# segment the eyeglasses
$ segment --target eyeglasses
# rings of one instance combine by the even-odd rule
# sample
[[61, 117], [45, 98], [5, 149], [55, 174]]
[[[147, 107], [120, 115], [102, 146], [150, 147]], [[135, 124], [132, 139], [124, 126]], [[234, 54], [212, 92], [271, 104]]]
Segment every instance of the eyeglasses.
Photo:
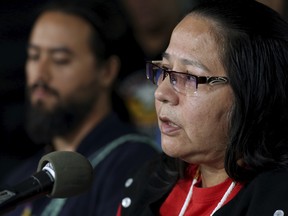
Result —
[[172, 71], [162, 66], [162, 62], [160, 61], [153, 61], [151, 62], [146, 62], [146, 75], [147, 79], [148, 79], [158, 86], [163, 82], [165, 78], [169, 75], [170, 81], [171, 84], [176, 91], [187, 95], [193, 95], [193, 93], [197, 92], [198, 86], [198, 84], [210, 84], [208, 85], [224, 84], [228, 83], [228, 78], [223, 76], [211, 77], [213, 76], [198, 76], [187, 73], [181, 72]]

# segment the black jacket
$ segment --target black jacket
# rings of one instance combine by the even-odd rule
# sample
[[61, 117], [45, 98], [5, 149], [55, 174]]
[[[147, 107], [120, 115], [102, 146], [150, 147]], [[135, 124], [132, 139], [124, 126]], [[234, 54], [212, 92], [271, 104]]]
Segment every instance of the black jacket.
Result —
[[[213, 216], [279, 216], [288, 215], [288, 170], [280, 169], [274, 171], [264, 172], [253, 179], [250, 183], [246, 184], [236, 196], [228, 203], [215, 212]], [[168, 172], [163, 172], [162, 157], [140, 170], [137, 175], [133, 177], [133, 182], [126, 190], [122, 202], [121, 216], [153, 216], [158, 214], [161, 204], [163, 203], [179, 177], [172, 169]]]

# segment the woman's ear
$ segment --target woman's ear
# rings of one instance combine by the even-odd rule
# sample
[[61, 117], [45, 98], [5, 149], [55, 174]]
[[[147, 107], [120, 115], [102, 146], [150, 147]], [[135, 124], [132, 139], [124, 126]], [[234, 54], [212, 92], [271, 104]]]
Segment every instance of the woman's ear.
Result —
[[101, 85], [102, 83], [103, 87], [107, 87], [110, 88], [113, 84], [116, 79], [117, 79], [120, 69], [121, 63], [119, 57], [115, 55], [111, 55], [106, 61], [101, 71]]

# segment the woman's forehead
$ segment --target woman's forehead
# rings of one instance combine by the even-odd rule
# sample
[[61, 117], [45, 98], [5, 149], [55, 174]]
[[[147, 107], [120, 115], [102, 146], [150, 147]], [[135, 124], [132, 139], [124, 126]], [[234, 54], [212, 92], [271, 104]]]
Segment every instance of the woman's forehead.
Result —
[[223, 75], [223, 67], [220, 60], [219, 47], [222, 45], [218, 43], [214, 36], [211, 32], [211, 24], [208, 19], [203, 19], [198, 16], [191, 16], [189, 15], [184, 18], [177, 26], [173, 32], [171, 38], [169, 45], [165, 53], [164, 57], [169, 56], [170, 60], [173, 61], [176, 59], [185, 59], [187, 63], [187, 61], [191, 60], [199, 62], [203, 65], [203, 68], [206, 68], [206, 72], [213, 71], [219, 71], [219, 74]]

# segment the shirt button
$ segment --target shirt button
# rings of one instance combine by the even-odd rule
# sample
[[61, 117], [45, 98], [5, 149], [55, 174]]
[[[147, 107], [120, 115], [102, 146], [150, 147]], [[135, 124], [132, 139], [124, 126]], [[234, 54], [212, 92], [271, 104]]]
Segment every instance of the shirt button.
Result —
[[130, 178], [126, 180], [125, 185], [126, 188], [130, 187], [133, 182], [133, 178]]
[[284, 216], [284, 212], [281, 210], [276, 210], [274, 214], [272, 215], [275, 216]]
[[122, 202], [122, 206], [125, 208], [129, 207], [131, 204], [131, 199], [128, 197], [127, 197], [123, 199]]

